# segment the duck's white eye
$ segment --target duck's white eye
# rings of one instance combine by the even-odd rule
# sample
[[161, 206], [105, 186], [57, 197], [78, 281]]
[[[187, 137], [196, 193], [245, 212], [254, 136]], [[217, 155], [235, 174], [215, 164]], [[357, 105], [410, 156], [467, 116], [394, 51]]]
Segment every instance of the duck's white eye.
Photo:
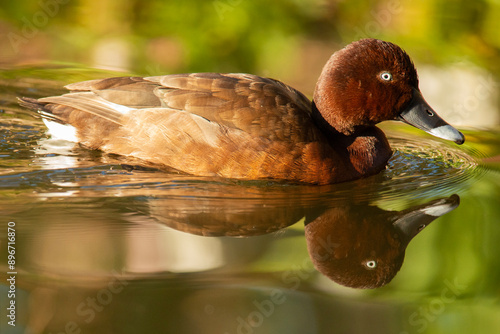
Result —
[[365, 266], [369, 269], [375, 269], [377, 266], [377, 262], [375, 260], [372, 260], [365, 262]]
[[391, 81], [392, 79], [392, 74], [388, 72], [383, 72], [380, 74], [380, 78], [385, 81]]

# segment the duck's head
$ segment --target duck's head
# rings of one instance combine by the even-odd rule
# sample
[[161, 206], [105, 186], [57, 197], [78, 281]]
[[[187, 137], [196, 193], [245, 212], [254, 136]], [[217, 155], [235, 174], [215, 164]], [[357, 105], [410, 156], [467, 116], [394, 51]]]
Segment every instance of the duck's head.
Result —
[[464, 135], [444, 121], [428, 104], [424, 99], [418, 87], [418, 76], [413, 63], [407, 53], [395, 44], [375, 39], [362, 39], [349, 45], [333, 54], [323, 69], [314, 93], [314, 105], [321, 114], [326, 122], [337, 131], [345, 135], [351, 135], [366, 128], [385, 120], [400, 120], [425, 131], [435, 136], [453, 141], [459, 144], [464, 142]]

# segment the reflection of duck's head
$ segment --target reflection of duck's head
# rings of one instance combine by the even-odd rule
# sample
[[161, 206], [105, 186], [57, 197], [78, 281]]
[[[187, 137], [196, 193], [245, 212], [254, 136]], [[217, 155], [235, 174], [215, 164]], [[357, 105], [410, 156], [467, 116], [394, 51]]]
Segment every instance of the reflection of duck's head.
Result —
[[322, 273], [334, 281], [342, 285], [355, 288], [373, 288], [380, 287], [390, 282], [399, 270], [403, 262], [406, 248], [408, 244], [418, 233], [435, 219], [456, 208], [459, 203], [459, 198], [456, 194], [448, 198], [436, 200], [420, 206], [397, 212], [386, 211], [372, 206], [359, 206], [344, 208], [333, 208], [318, 218], [306, 225], [305, 230], [309, 253], [316, 268]]

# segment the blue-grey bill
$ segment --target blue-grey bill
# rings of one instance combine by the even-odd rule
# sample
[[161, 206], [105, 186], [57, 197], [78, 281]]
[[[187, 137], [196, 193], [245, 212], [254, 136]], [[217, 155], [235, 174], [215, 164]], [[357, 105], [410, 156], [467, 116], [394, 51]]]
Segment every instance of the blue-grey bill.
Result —
[[393, 223], [402, 233], [405, 237], [405, 240], [408, 242], [412, 239], [428, 225], [437, 218], [442, 216], [452, 211], [458, 207], [460, 203], [460, 197], [455, 194], [447, 198], [443, 198], [431, 201], [418, 207], [414, 207], [400, 212], [397, 219]]
[[464, 144], [465, 138], [463, 134], [443, 120], [429, 105], [417, 89], [413, 89], [413, 98], [409, 106], [404, 111], [400, 113], [399, 118], [401, 121], [427, 132], [432, 135], [441, 138], [452, 141], [458, 144]]

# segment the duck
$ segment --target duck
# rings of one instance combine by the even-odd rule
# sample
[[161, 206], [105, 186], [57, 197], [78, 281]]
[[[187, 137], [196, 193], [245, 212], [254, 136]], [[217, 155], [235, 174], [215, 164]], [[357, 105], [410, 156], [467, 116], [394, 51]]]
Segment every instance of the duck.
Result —
[[350, 181], [381, 173], [393, 153], [386, 135], [376, 124], [388, 120], [400, 120], [433, 135], [462, 145], [465, 139], [463, 134], [443, 120], [426, 102], [419, 89], [417, 71], [409, 56], [402, 48], [390, 42], [368, 38], [353, 42], [333, 54], [323, 68], [315, 88], [312, 101], [299, 91], [277, 80], [250, 74], [238, 73], [195, 73], [142, 77], [115, 77], [78, 82], [64, 86], [70, 93], [36, 99], [28, 97], [19, 98], [20, 105], [36, 112], [43, 120], [53, 138], [74, 141], [89, 149], [129, 157], [160, 170], [174, 170], [192, 175], [242, 180], [272, 180], [303, 184], [323, 185]]

